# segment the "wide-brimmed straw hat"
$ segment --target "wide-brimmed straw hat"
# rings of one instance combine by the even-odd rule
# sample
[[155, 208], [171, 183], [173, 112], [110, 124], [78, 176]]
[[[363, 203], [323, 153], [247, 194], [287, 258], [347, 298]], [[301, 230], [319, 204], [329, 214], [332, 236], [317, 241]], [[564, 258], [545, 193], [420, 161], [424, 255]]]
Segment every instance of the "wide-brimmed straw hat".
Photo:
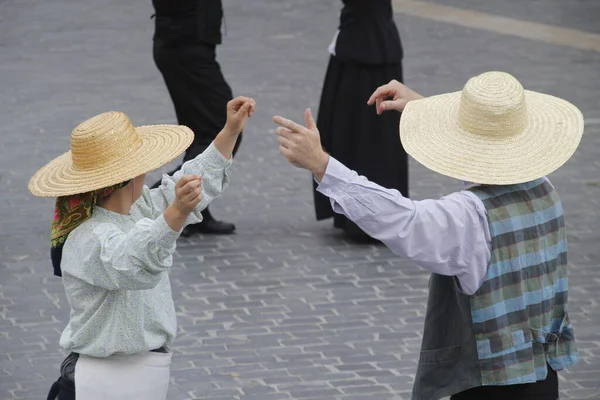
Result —
[[400, 136], [404, 149], [421, 164], [438, 173], [472, 183], [499, 185], [522, 183], [540, 178], [558, 169], [572, 156], [579, 144], [583, 133], [584, 123], [582, 113], [572, 104], [559, 98], [523, 89], [519, 81], [509, 74], [501, 72], [488, 72], [472, 78], [467, 82], [462, 91], [434, 96], [409, 102], [403, 112], [400, 123]]
[[71, 135], [70, 150], [52, 161], [38, 171], [31, 179], [28, 187], [33, 195], [45, 197], [56, 197], [84, 193], [114, 185], [129, 180], [160, 167], [176, 158], [189, 147], [193, 139], [193, 132], [185, 126], [161, 125], [134, 127], [127, 116], [120, 112], [108, 112], [96, 116], [82, 123], [74, 129]]

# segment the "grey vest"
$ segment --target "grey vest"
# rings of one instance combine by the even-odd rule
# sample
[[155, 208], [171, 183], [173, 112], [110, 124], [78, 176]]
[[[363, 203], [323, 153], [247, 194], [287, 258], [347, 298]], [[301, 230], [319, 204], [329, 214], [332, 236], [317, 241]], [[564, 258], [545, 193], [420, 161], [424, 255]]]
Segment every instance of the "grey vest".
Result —
[[434, 274], [430, 278], [429, 289], [430, 293], [425, 321], [425, 326], [419, 363], [412, 394], [412, 400], [435, 400], [461, 392], [471, 388], [481, 386], [481, 379], [475, 337], [473, 331], [470, 302], [470, 297], [460, 292], [456, 278]]

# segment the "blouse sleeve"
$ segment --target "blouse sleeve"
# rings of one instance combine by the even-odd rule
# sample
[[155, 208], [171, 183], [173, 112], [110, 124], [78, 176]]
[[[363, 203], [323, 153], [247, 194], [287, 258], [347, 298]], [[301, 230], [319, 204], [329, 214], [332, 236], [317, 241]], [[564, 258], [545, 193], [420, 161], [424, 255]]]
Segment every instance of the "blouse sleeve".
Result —
[[78, 235], [73, 238], [79, 249], [73, 253], [78, 255], [80, 259], [64, 263], [63, 272], [92, 285], [108, 290], [144, 290], [154, 288], [160, 281], [164, 273], [169, 271], [172, 265], [172, 256], [176, 247], [176, 243], [179, 233], [172, 231], [161, 214], [156, 220], [144, 219], [137, 222], [134, 228], [125, 233], [117, 226], [110, 224], [103, 223], [90, 226], [90, 230]]
[[185, 225], [201, 222], [202, 218], [201, 212], [228, 187], [229, 181], [228, 170], [232, 163], [231, 159], [227, 159], [219, 152], [212, 142], [208, 148], [194, 159], [184, 163], [181, 169], [171, 176], [163, 174], [161, 185], [155, 189], [150, 189], [144, 185], [142, 196], [132, 207], [132, 213], [139, 213], [139, 217], [150, 218], [154, 219], [161, 215], [165, 210], [175, 199], [175, 187], [178, 180], [184, 175], [197, 175], [202, 176], [202, 199], [195, 209], [188, 217]]

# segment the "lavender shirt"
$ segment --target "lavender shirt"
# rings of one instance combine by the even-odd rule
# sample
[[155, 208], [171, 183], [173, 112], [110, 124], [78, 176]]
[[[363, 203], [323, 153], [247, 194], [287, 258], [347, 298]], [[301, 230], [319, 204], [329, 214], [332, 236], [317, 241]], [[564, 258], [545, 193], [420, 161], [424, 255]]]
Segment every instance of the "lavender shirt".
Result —
[[334, 211], [345, 216], [357, 224], [361, 229], [372, 237], [381, 241], [394, 253], [413, 261], [418, 265], [433, 273], [457, 277], [463, 291], [467, 294], [474, 294], [483, 283], [491, 257], [491, 239], [484, 205], [478, 197], [469, 191], [456, 192], [437, 200], [414, 201], [404, 197], [397, 190], [383, 188], [346, 167], [334, 158], [330, 157], [326, 172], [317, 189], [321, 193], [330, 198]]

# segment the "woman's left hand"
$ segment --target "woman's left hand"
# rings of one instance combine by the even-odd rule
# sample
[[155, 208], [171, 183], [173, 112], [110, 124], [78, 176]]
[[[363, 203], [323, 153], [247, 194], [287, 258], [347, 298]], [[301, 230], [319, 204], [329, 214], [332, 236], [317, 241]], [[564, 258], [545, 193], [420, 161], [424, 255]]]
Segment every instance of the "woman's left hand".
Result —
[[245, 126], [247, 118], [251, 117], [255, 110], [256, 104], [255, 100], [249, 97], [239, 96], [228, 102], [227, 107], [227, 120], [225, 128], [231, 134], [239, 135], [243, 130]]

